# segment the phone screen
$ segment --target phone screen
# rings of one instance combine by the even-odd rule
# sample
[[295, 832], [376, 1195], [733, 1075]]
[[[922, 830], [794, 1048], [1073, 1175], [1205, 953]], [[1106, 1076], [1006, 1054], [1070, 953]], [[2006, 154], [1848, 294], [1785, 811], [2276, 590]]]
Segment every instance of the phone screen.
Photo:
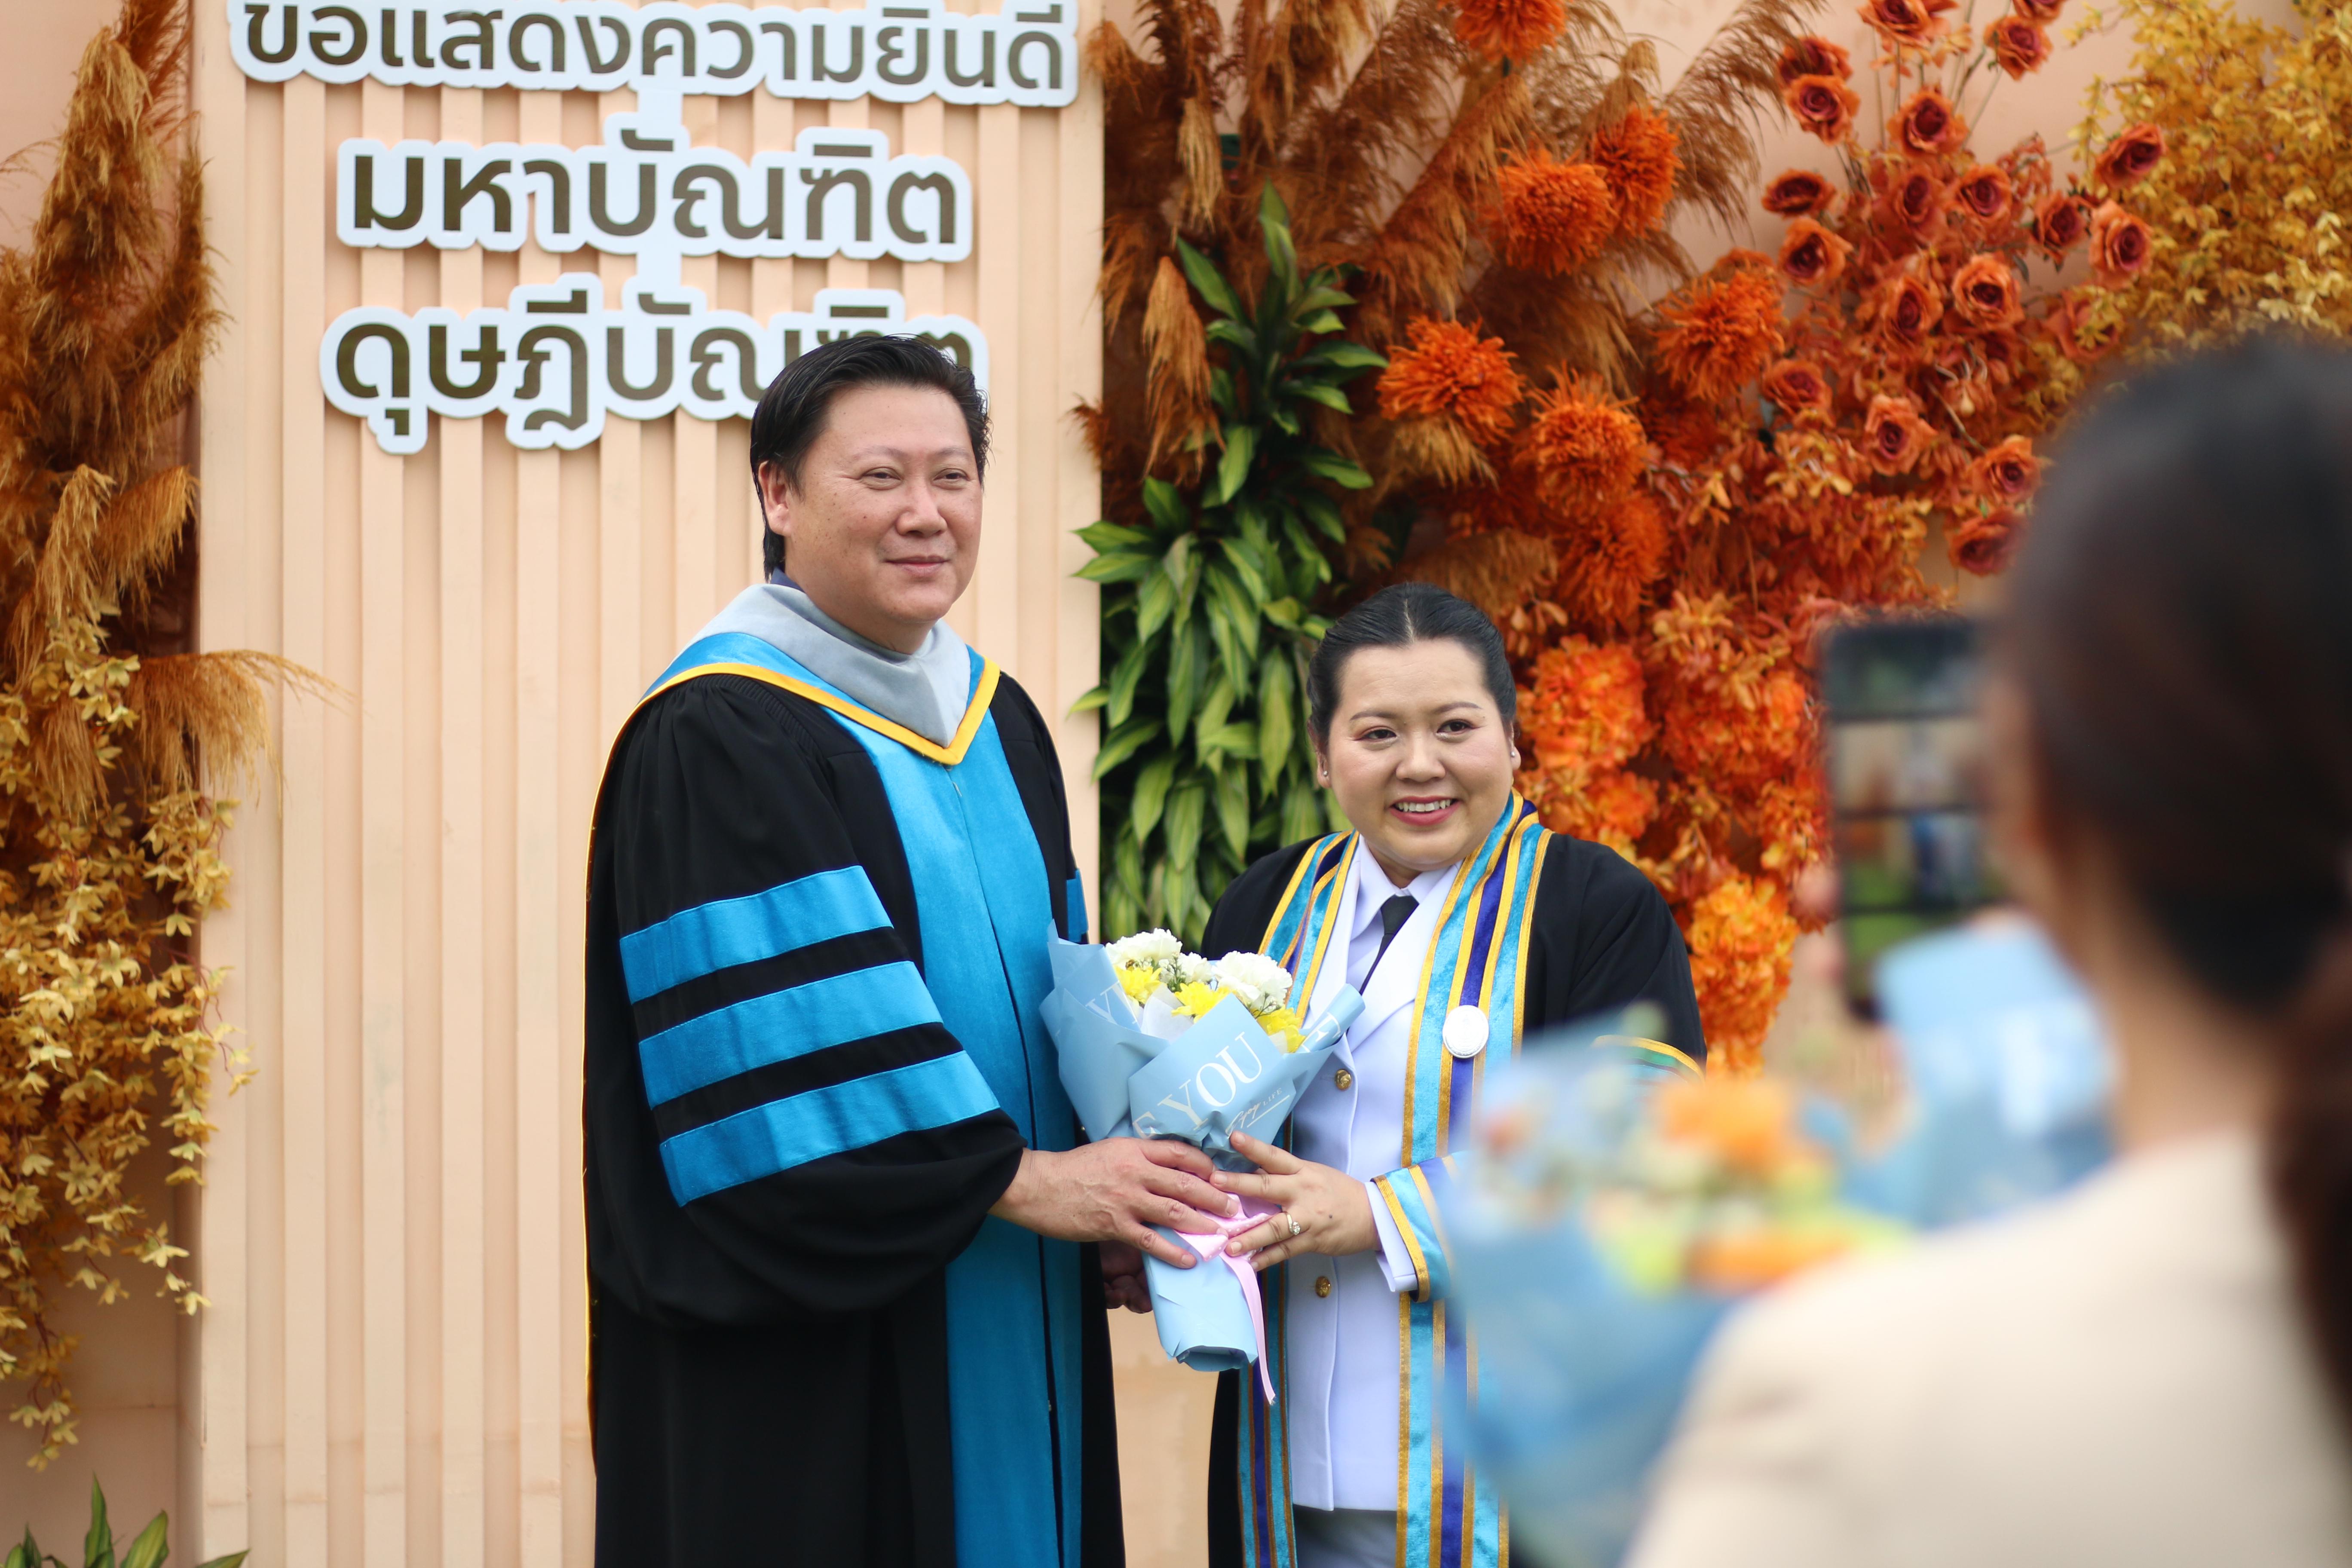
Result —
[[1916, 616], [1839, 627], [1829, 637], [1822, 660], [1834, 840], [1841, 879], [1845, 984], [1849, 1001], [1864, 1016], [1876, 1016], [1876, 961], [1896, 943], [1948, 925], [2001, 897], [1984, 848], [1983, 733], [1977, 705], [1982, 679], [1981, 640], [1976, 624], [1959, 616]]

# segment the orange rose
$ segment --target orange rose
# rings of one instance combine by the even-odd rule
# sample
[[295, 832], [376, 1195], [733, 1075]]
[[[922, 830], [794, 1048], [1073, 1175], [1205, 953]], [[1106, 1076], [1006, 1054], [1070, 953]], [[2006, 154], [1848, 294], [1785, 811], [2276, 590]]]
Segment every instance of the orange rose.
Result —
[[1958, 270], [1953, 281], [1953, 310], [1971, 331], [1983, 332], [2008, 328], [2022, 318], [2019, 277], [2002, 258], [1983, 254], [1969, 259]]
[[2013, 15], [1995, 20], [1986, 30], [1985, 40], [2000, 68], [2016, 80], [2047, 64], [2052, 49], [2048, 36], [2041, 25], [2022, 16]]
[[2070, 291], [2054, 301], [2042, 324], [2068, 359], [2084, 365], [2096, 362], [2113, 348], [2119, 334], [2113, 325], [2093, 330], [2088, 323], [2090, 301], [2079, 292]]
[[1834, 200], [1834, 191], [1827, 178], [1810, 171], [1789, 171], [1775, 178], [1767, 187], [1762, 199], [1763, 209], [1775, 214], [1792, 216], [1814, 215], [1827, 209]]
[[2013, 435], [1979, 455], [1969, 466], [1969, 481], [1977, 493], [1998, 505], [2017, 506], [2030, 499], [2037, 488], [2043, 463], [2034, 453], [2029, 438]]
[[1799, 125], [1826, 142], [1836, 143], [1846, 137], [1860, 102], [1858, 94], [1832, 77], [1807, 75], [1788, 85], [1783, 97], [1787, 108]]
[[1765, 374], [1760, 384], [1763, 395], [1791, 417], [1806, 413], [1827, 412], [1832, 396], [1827, 378], [1818, 363], [1803, 359], [1793, 359], [1777, 363]]
[[2036, 241], [2054, 259], [2062, 258], [2065, 252], [2082, 241], [2088, 230], [2088, 207], [2081, 198], [2071, 194], [2062, 193], [2048, 196], [2037, 206], [2034, 218]]
[[2112, 288], [2146, 270], [2151, 257], [2152, 236], [2147, 223], [2113, 202], [2103, 203], [2093, 216], [2091, 225], [2091, 259], [2098, 282]]
[[1882, 217], [1924, 239], [1931, 239], [1941, 226], [1948, 207], [1948, 193], [1943, 182], [1926, 165], [1909, 164], [1896, 174], [1881, 199]]
[[2022, 517], [2013, 510], [2003, 508], [1958, 522], [1948, 534], [1948, 552], [1954, 565], [1977, 575], [1992, 575], [2007, 568], [2021, 541]]
[[2113, 189], [2124, 189], [2146, 177], [2163, 158], [2166, 143], [2161, 129], [2145, 121], [2123, 131], [2097, 158], [2094, 172], [2098, 181]]
[[1810, 217], [1800, 217], [1790, 226], [1779, 257], [1781, 272], [1800, 287], [1825, 287], [1835, 282], [1843, 273], [1853, 247]]
[[1987, 226], [1998, 225], [2010, 212], [2012, 196], [2012, 186], [2009, 174], [1999, 167], [1979, 164], [1964, 174], [1952, 190], [1956, 203], [1971, 216]]
[[1848, 50], [1818, 36], [1807, 35], [1794, 39], [1784, 47], [1778, 65], [1779, 79], [1784, 88], [1805, 76], [1828, 76], [1842, 80], [1851, 79], [1852, 71]]
[[1924, 280], [1906, 273], [1891, 278], [1883, 288], [1877, 308], [1877, 335], [1883, 346], [1898, 356], [1912, 356], [1923, 351], [1942, 303], [1937, 293]]
[[1922, 48], [1944, 33], [1947, 27], [1937, 13], [1949, 6], [1931, 5], [1928, 0], [1866, 0], [1857, 13], [1891, 45]]
[[1872, 400], [1865, 420], [1864, 446], [1871, 466], [1881, 474], [1893, 475], [1909, 470], [1933, 439], [1933, 432], [1921, 417], [1914, 402], [1909, 397], [1881, 395]]
[[2006, 385], [2013, 381], [2022, 363], [2023, 342], [2014, 330], [1998, 329], [1984, 333], [1975, 339], [1975, 344], [1995, 384]]
[[2063, 7], [2063, 0], [2011, 0], [2014, 14], [2025, 19], [2046, 26], [2056, 20]]
[[1958, 143], [1965, 134], [1966, 124], [1941, 89], [1930, 88], [1916, 92], [1905, 103], [1890, 130], [1891, 137], [1914, 154], [1931, 155], [1944, 153]]

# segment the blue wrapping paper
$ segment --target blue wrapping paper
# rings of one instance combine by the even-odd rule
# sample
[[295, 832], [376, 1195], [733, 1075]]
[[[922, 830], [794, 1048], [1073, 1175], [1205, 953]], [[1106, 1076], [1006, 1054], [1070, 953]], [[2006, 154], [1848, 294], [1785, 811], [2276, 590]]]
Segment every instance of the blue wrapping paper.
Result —
[[[1605, 1019], [1556, 1032], [1488, 1082], [1489, 1107], [1533, 1103], [1544, 1111], [1539, 1150], [1518, 1150], [1454, 1184], [1446, 1209], [1457, 1296], [1480, 1343], [1479, 1400], [1450, 1415], [1511, 1507], [1512, 1535], [1554, 1568], [1608, 1568], [1621, 1560], [1640, 1518], [1649, 1472], [1669, 1439], [1692, 1374], [1714, 1332], [1739, 1300], [1689, 1289], [1653, 1295], [1633, 1288], [1593, 1248], [1572, 1207], [1543, 1214], [1511, 1199], [1506, 1161], [1596, 1161], [1632, 1127], [1646, 1086], [1588, 1045], [1614, 1026]], [[1881, 1153], [1858, 1152], [1836, 1108], [1818, 1101], [1805, 1107], [1804, 1124], [1835, 1160], [1842, 1199], [1923, 1229], [1983, 1217], [2064, 1189], [2106, 1159], [2110, 1060], [2086, 998], [2032, 926], [2009, 921], [1926, 938], [1885, 956], [1879, 990], [1896, 1038], [1910, 1104], [1901, 1131]]]
[[[1172, 1137], [1195, 1144], [1225, 1169], [1253, 1169], [1230, 1145], [1235, 1131], [1271, 1142], [1303, 1089], [1363, 1009], [1360, 994], [1343, 986], [1332, 1005], [1304, 1022], [1300, 1049], [1285, 1053], [1236, 998], [1225, 998], [1173, 1041], [1144, 1034], [1105, 949], [1052, 938], [1049, 949], [1055, 985], [1043, 1005], [1043, 1018], [1057, 1047], [1060, 1079], [1091, 1142], [1120, 1136]], [[1147, 1257], [1147, 1279], [1163, 1351], [1190, 1367], [1214, 1372], [1246, 1366], [1256, 1358], [1257, 1332], [1241, 1288], [1228, 1268], [1206, 1263], [1181, 1269]]]

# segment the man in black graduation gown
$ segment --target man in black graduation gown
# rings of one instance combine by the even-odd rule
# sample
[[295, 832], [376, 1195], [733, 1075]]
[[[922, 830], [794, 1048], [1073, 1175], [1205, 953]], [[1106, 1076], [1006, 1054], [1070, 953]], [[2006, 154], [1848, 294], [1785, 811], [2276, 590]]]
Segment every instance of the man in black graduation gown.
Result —
[[923, 343], [876, 336], [832, 343], [795, 361], [769, 390], [752, 426], [752, 467], [769, 523], [770, 581], [742, 594], [672, 663], [616, 740], [596, 812], [589, 899], [584, 1116], [600, 1563], [605, 1568], [745, 1563], [985, 1568], [1101, 1568], [1122, 1561], [1102, 1268], [1129, 1299], [1144, 1247], [1181, 1267], [1195, 1260], [1148, 1227], [1213, 1228], [1200, 1210], [1227, 1211], [1197, 1150], [1127, 1139], [1083, 1148], [1040, 1020], [1049, 932], [1081, 940], [1086, 924], [1050, 731], [1024, 693], [940, 620], [971, 576], [978, 544], [986, 415], [968, 375]]

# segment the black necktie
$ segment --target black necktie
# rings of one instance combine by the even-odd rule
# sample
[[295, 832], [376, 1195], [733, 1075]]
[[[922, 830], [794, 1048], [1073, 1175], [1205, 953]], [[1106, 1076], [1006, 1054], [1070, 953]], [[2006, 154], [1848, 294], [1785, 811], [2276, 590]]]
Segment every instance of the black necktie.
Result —
[[1371, 967], [1375, 969], [1385, 951], [1417, 908], [1417, 900], [1410, 892], [1397, 894], [1381, 907], [1379, 913], [1381, 928], [1381, 941]]

